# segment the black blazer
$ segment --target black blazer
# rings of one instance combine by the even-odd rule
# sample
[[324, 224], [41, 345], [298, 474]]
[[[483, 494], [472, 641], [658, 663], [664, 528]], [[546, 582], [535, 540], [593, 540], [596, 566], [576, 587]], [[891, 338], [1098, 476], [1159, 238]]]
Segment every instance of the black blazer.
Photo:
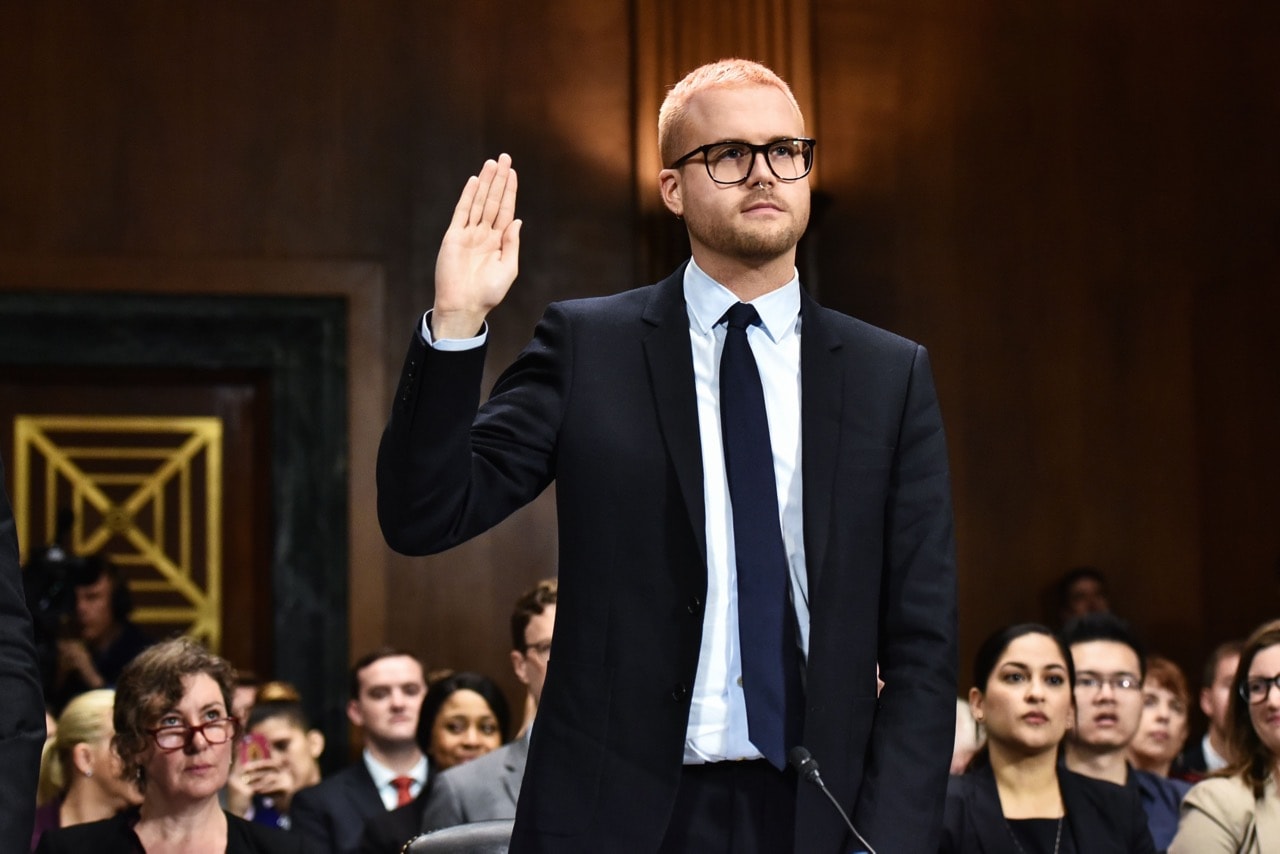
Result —
[[387, 811], [364, 762], [361, 758], [341, 771], [324, 779], [318, 784], [295, 793], [290, 806], [291, 833], [301, 836], [308, 852], [330, 852], [334, 854], [357, 854], [366, 823], [376, 816], [385, 815]]
[[13, 513], [5, 489], [4, 466], [0, 459], [0, 698], [0, 769], [0, 851], [29, 851], [35, 807], [35, 796], [41, 751], [45, 736], [44, 709], [40, 677], [33, 641], [32, 619], [25, 600]]
[[[1084, 776], [1058, 766], [1059, 785], [1066, 812], [1066, 819], [1079, 854], [1154, 854], [1155, 848], [1148, 829], [1147, 818], [1137, 790]], [[947, 789], [941, 854], [1020, 854], [1005, 822], [993, 773], [989, 765], [984, 765], [965, 774], [951, 777]]]
[[[133, 830], [139, 811], [135, 807], [109, 819], [46, 831], [41, 838], [35, 854], [83, 854], [88, 851], [97, 854], [145, 854]], [[228, 824], [227, 854], [302, 854], [305, 850], [301, 840], [282, 830], [252, 823], [224, 811]]]
[[[527, 348], [499, 380], [489, 401], [478, 409], [485, 351], [443, 352], [428, 348], [415, 329], [378, 459], [378, 516], [389, 545], [406, 555], [441, 552], [483, 532], [556, 482], [560, 580], [555, 645], [530, 746], [511, 851], [653, 852], [660, 845], [679, 785], [690, 701], [698, 660], [707, 583], [702, 461], [682, 268], [660, 284], [606, 297], [551, 304]], [[920, 346], [818, 305], [803, 294], [801, 352], [804, 531], [811, 617], [804, 743], [822, 765], [824, 778], [874, 848], [902, 853], [936, 851], [954, 723], [955, 592], [950, 490], [943, 430], [926, 353]], [[843, 822], [818, 790], [803, 784], [797, 794], [796, 849], [811, 854], [850, 850]], [[877, 701], [876, 659], [887, 686]]]

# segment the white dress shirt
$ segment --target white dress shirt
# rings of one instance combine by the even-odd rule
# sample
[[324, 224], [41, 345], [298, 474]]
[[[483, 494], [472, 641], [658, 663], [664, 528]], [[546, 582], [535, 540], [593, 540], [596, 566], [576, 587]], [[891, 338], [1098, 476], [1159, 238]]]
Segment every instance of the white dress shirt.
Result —
[[[384, 805], [388, 811], [396, 809], [399, 805], [399, 794], [392, 781], [400, 775], [376, 760], [366, 748], [363, 752], [363, 760]], [[404, 776], [412, 778], [413, 782], [410, 787], [410, 796], [416, 798], [426, 783], [428, 772], [428, 762], [424, 755]]]
[[[704, 479], [708, 580], [699, 663], [693, 689], [685, 752], [686, 763], [758, 758], [762, 755], [749, 739], [744, 690], [742, 686], [732, 514], [725, 468], [719, 410], [719, 366], [727, 325], [718, 322], [738, 298], [690, 261], [684, 276], [684, 293], [688, 311]], [[772, 448], [782, 536], [787, 558], [799, 633], [798, 643], [807, 657], [809, 626], [808, 588], [803, 539], [800, 410], [800, 296], [798, 275], [784, 286], [751, 302], [761, 317], [761, 324], [747, 328], [747, 337], [761, 376]]]

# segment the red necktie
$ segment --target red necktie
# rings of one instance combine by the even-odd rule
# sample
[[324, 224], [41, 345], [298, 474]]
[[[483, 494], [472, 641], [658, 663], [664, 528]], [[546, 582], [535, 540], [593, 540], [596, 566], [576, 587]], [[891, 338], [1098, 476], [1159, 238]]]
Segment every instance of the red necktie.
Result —
[[397, 807], [402, 807], [408, 804], [412, 801], [411, 788], [414, 782], [413, 778], [404, 776], [394, 778], [391, 782], [395, 788], [397, 793]]

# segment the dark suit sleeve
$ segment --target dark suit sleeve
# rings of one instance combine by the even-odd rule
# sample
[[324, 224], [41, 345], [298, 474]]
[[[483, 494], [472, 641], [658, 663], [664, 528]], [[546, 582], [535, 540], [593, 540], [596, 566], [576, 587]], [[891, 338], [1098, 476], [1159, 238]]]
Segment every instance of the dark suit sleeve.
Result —
[[553, 480], [556, 440], [571, 362], [565, 315], [553, 304], [539, 324], [534, 339], [498, 381], [490, 399], [477, 413], [485, 348], [456, 352], [429, 349], [416, 330], [412, 337], [389, 421], [380, 444], [377, 467], [379, 521], [388, 544], [401, 553], [417, 555], [441, 552], [483, 532], [537, 496]]
[[337, 834], [329, 819], [319, 792], [315, 786], [298, 791], [293, 797], [290, 810], [291, 834], [300, 837], [305, 850], [309, 852], [326, 852], [337, 854]]
[[5, 477], [3, 465], [0, 461], [0, 698], [0, 768], [4, 769], [0, 776], [0, 851], [27, 851], [30, 847], [40, 755], [45, 736], [44, 705], [33, 641], [31, 617], [24, 598], [13, 512], [4, 489]]
[[905, 395], [886, 499], [879, 635], [877, 657], [885, 686], [878, 703], [854, 823], [873, 846], [882, 839], [897, 851], [936, 851], [954, 732], [956, 669], [956, 614], [955, 561], [949, 469], [941, 416], [926, 351], [917, 345]]

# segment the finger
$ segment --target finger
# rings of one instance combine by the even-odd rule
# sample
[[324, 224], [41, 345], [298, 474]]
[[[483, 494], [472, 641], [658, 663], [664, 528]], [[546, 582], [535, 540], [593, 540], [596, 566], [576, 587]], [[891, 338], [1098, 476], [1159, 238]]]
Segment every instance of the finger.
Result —
[[518, 182], [516, 170], [510, 169], [500, 200], [494, 226], [497, 231], [504, 232], [514, 219], [517, 194]]
[[476, 191], [472, 200], [465, 225], [475, 225], [482, 222], [483, 211], [493, 184], [495, 175], [498, 171], [498, 165], [493, 159], [486, 160], [478, 176], [478, 182], [476, 186]]
[[503, 231], [501, 254], [504, 262], [511, 263], [513, 275], [518, 265], [519, 243], [519, 237], [522, 224], [522, 220], [516, 219]]
[[465, 184], [461, 195], [455, 207], [449, 228], [464, 228], [477, 192], [479, 181], [478, 176], [470, 176]]
[[499, 156], [492, 182], [487, 189], [483, 211], [479, 222], [482, 226], [486, 225], [499, 230], [506, 226], [498, 224], [498, 218], [507, 189], [507, 185], [512, 175], [510, 156], [504, 153]]

